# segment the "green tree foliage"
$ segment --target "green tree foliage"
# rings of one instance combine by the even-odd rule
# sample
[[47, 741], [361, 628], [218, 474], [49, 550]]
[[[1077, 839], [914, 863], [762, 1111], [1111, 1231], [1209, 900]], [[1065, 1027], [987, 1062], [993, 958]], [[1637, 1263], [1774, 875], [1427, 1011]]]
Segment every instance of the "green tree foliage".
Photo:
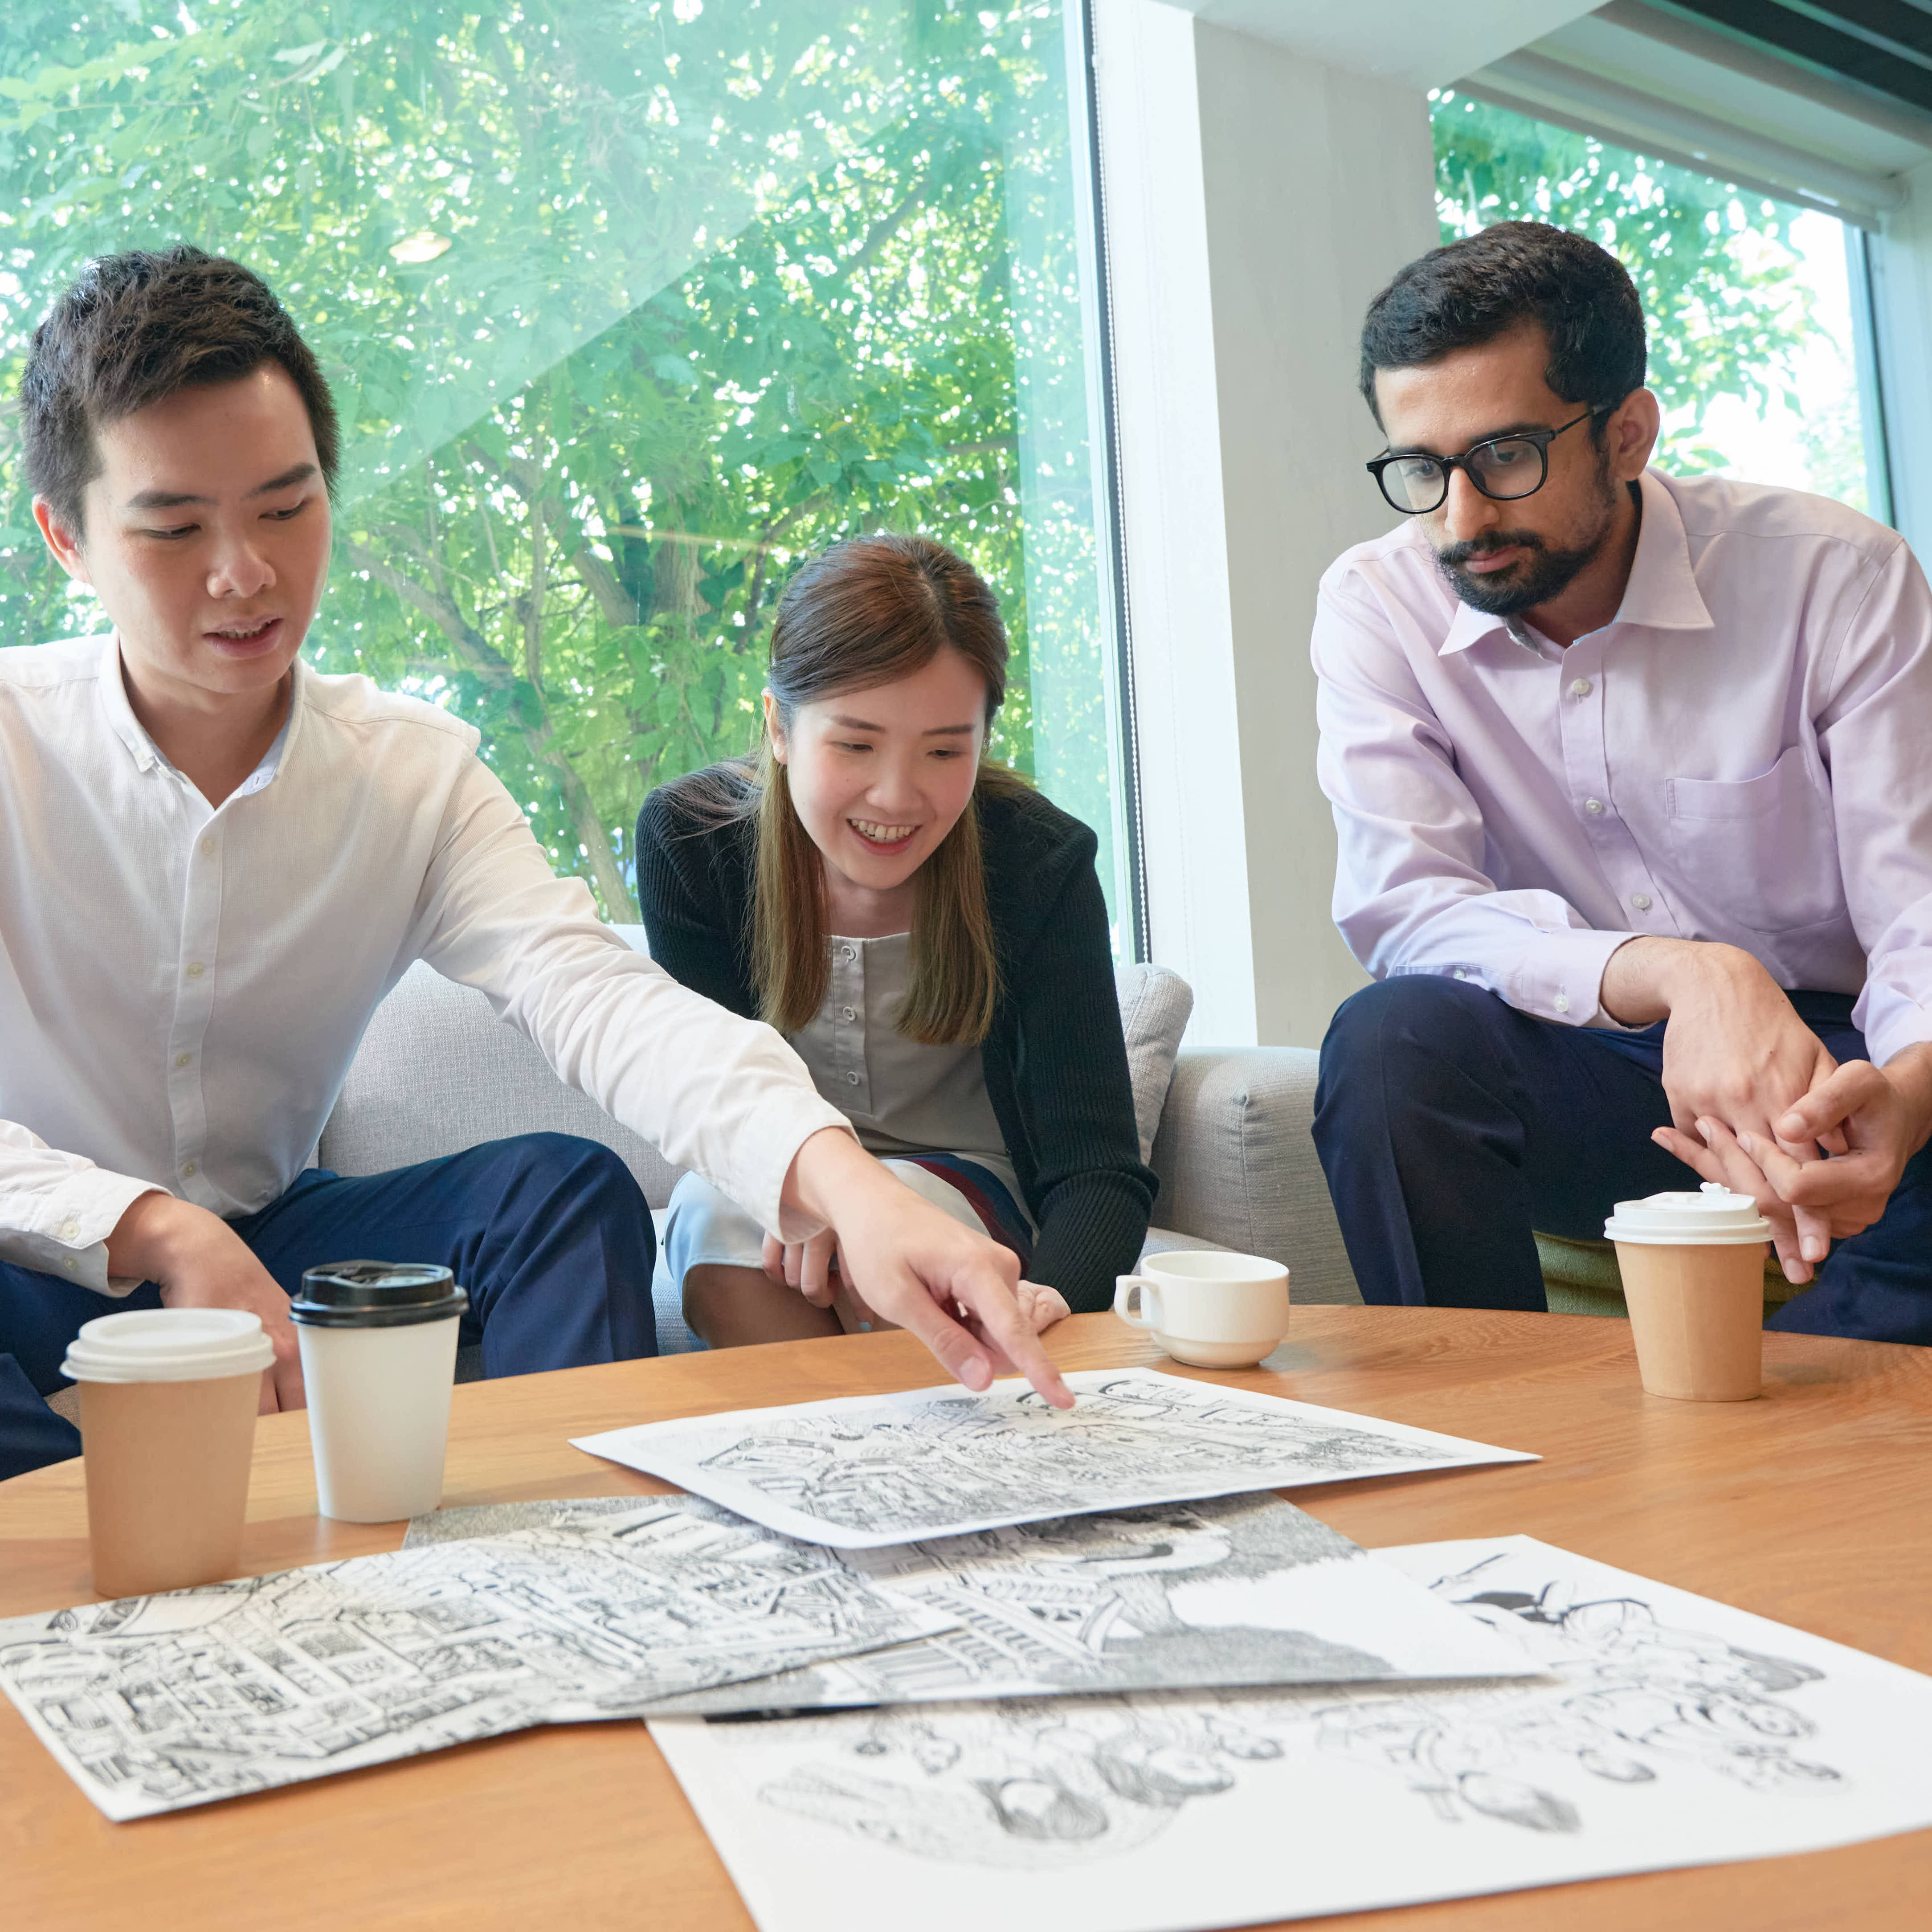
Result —
[[[272, 280], [325, 360], [350, 432], [334, 572], [310, 653], [320, 666], [428, 693], [469, 720], [560, 867], [587, 878], [612, 917], [634, 916], [630, 825], [650, 784], [749, 745], [773, 600], [797, 556], [865, 527], [922, 527], [974, 559], [1003, 597], [1017, 658], [998, 752], [1031, 769], [1028, 572], [1016, 328], [1078, 292], [1018, 286], [1012, 226], [1046, 208], [1070, 165], [1058, 0], [10, 0], [0, 25], [0, 382], [11, 395], [32, 328], [51, 293], [96, 253], [187, 240], [244, 260]], [[8, 642], [91, 626], [39, 550], [8, 416], [0, 453], [0, 604]], [[1093, 567], [1084, 446], [1055, 512]], [[1053, 351], [1078, 376], [1078, 342]]]
[[1660, 453], [1666, 466], [1678, 474], [1723, 466], [1724, 457], [1704, 442], [1706, 412], [1719, 395], [1736, 395], [1761, 410], [1779, 398], [1799, 408], [1792, 386], [1795, 360], [1814, 331], [1810, 296], [1786, 237], [1794, 210], [1721, 182], [1466, 97], [1445, 94], [1433, 106], [1438, 218], [1445, 242], [1504, 219], [1541, 220], [1583, 233], [1615, 252], [1632, 274], [1650, 321], [1650, 380], [1670, 422]]

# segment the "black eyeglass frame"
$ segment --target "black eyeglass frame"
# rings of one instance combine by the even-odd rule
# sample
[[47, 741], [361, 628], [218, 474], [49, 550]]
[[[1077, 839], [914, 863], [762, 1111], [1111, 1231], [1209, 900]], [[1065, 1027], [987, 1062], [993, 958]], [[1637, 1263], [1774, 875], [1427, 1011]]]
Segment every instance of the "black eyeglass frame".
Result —
[[[1442, 507], [1448, 496], [1452, 472], [1460, 467], [1478, 491], [1493, 501], [1520, 501], [1538, 493], [1548, 481], [1548, 446], [1558, 436], [1586, 421], [1614, 413], [1615, 406], [1594, 406], [1561, 426], [1510, 431], [1480, 440], [1460, 455], [1442, 457], [1419, 452], [1387, 454], [1368, 461], [1364, 466], [1374, 478], [1386, 502], [1400, 514], [1426, 514]], [[1524, 442], [1537, 447], [1541, 468], [1536, 482], [1528, 488], [1504, 496], [1486, 488], [1472, 462], [1483, 451], [1505, 442]], [[1434, 502], [1418, 507], [1396, 502], [1384, 478], [1384, 471], [1394, 463], [1414, 460], [1419, 456], [1442, 466], [1442, 492]]]

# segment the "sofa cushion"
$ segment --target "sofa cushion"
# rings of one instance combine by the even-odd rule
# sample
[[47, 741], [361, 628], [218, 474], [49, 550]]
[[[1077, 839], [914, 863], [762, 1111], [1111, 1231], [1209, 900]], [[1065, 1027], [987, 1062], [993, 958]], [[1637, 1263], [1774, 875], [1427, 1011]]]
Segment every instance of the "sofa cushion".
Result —
[[1142, 1160], [1149, 1162], [1183, 1035], [1192, 1010], [1193, 994], [1186, 981], [1169, 969], [1146, 963], [1118, 968], [1115, 976]]
[[653, 1208], [665, 1207], [679, 1173], [649, 1142], [616, 1121], [595, 1102], [560, 1080], [536, 1045], [520, 1030], [500, 1021], [482, 992], [446, 980], [420, 962], [408, 970], [373, 1016], [318, 1147], [320, 1165], [348, 1175], [380, 1173], [458, 1152], [487, 1141], [547, 1130], [571, 1134], [605, 1144], [623, 1158]]
[[1290, 1267], [1292, 1298], [1301, 1304], [1360, 1301], [1310, 1132], [1319, 1057], [1313, 1050], [1271, 1047], [1183, 1054], [1178, 1060], [1151, 1162], [1162, 1183], [1158, 1212], [1162, 1223], [1236, 1250], [1278, 1260]]

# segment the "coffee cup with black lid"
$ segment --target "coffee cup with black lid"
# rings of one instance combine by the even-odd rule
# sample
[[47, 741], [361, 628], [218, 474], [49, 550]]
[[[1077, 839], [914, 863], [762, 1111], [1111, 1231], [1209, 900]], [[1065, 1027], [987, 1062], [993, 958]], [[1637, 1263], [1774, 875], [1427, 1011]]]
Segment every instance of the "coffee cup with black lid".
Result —
[[128, 1310], [84, 1323], [69, 1347], [62, 1372], [79, 1384], [92, 1576], [100, 1594], [120, 1598], [188, 1587], [233, 1576], [238, 1563], [262, 1372], [273, 1363], [273, 1347], [254, 1313], [220, 1307]]
[[1764, 1261], [1771, 1228], [1751, 1198], [1708, 1182], [1697, 1192], [1670, 1192], [1618, 1204], [1604, 1232], [1615, 1244], [1643, 1388], [1652, 1394], [1681, 1401], [1725, 1402], [1750, 1400], [1762, 1394], [1762, 1336]]
[[446, 1267], [355, 1260], [308, 1269], [290, 1312], [297, 1327], [321, 1515], [350, 1522], [388, 1522], [433, 1511], [440, 1498], [459, 1322], [469, 1299]]

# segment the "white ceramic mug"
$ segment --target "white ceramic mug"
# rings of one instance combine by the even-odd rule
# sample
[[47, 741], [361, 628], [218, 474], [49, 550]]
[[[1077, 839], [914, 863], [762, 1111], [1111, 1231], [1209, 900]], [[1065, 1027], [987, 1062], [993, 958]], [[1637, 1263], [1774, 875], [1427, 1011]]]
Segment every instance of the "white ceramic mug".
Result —
[[1113, 1311], [1130, 1324], [1148, 1330], [1166, 1353], [1179, 1362], [1206, 1367], [1228, 1368], [1253, 1366], [1272, 1352], [1286, 1334], [1289, 1320], [1289, 1270], [1279, 1264], [1258, 1256], [1212, 1251], [1178, 1251], [1156, 1255], [1142, 1262], [1141, 1274], [1118, 1276]]

